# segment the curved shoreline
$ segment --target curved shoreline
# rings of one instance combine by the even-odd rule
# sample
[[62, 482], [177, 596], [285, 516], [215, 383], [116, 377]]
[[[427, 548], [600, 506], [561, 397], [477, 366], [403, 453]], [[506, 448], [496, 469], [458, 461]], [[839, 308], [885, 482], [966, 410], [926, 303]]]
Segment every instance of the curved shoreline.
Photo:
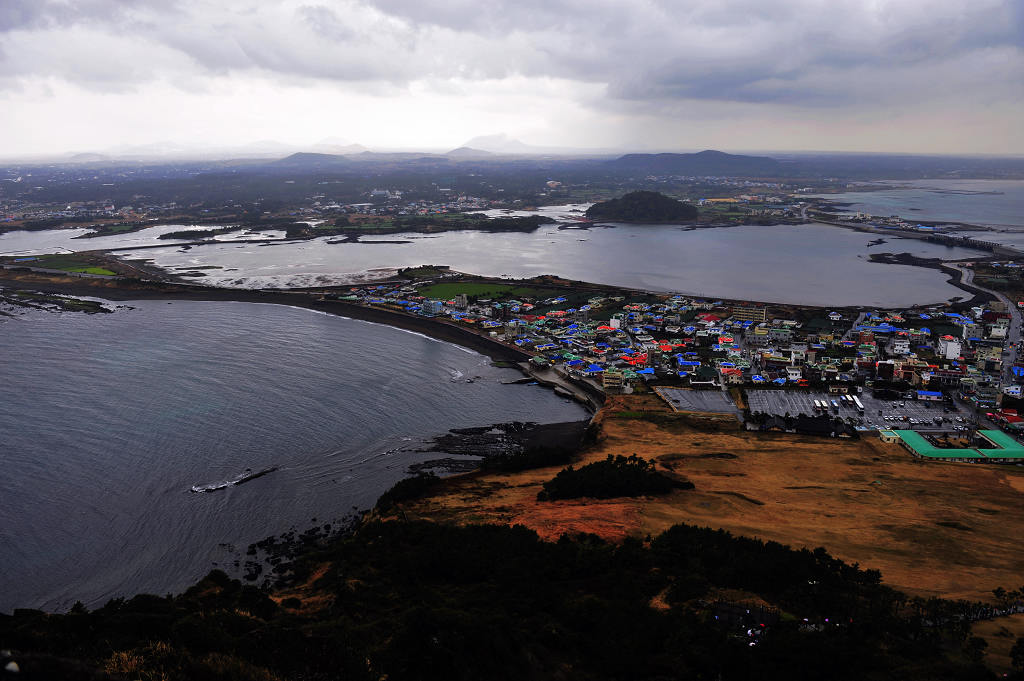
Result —
[[162, 300], [229, 301], [279, 304], [324, 311], [335, 315], [379, 323], [421, 333], [430, 337], [467, 347], [498, 361], [520, 362], [532, 358], [531, 353], [446, 322], [430, 318], [418, 318], [412, 315], [339, 301], [320, 301], [306, 292], [288, 292], [184, 286], [158, 283], [136, 287], [124, 286], [126, 282], [111, 278], [91, 284], [87, 280], [57, 281], [51, 278], [34, 278], [18, 279], [0, 276], [0, 285], [16, 288], [31, 288], [42, 292], [102, 298], [118, 301], [141, 300]]

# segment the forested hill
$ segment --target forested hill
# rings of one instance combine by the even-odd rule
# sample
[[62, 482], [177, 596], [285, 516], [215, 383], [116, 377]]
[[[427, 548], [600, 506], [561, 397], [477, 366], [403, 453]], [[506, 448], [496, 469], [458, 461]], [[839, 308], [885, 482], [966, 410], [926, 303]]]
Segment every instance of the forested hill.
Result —
[[17, 679], [112, 678], [225, 681], [489, 679], [570, 679], [650, 681], [673, 679], [770, 680], [995, 679], [978, 661], [976, 642], [968, 636], [973, 604], [911, 599], [880, 584], [880, 574], [838, 561], [822, 549], [794, 551], [780, 544], [733, 536], [725, 532], [680, 525], [644, 543], [633, 538], [615, 546], [590, 535], [546, 542], [522, 526], [458, 526], [397, 520], [363, 525], [352, 537], [311, 554], [282, 574], [293, 574], [283, 592], [272, 595], [214, 572], [179, 597], [144, 595], [114, 600], [92, 613], [79, 605], [63, 616], [22, 609], [0, 619], [0, 646], [21, 667]]
[[689, 221], [696, 219], [698, 212], [694, 206], [669, 197], [657, 192], [647, 191], [635, 191], [618, 198], [594, 204], [586, 212], [586, 216], [593, 220], [604, 220], [620, 222], [630, 222], [651, 223]]

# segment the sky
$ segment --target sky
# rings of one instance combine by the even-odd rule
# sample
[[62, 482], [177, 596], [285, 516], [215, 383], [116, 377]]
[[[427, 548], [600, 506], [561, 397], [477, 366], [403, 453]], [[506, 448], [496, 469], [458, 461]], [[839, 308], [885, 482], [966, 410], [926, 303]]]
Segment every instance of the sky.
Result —
[[652, 150], [816, 150], [1024, 155], [1024, 0], [71, 0], [0, 0], [0, 156], [156, 148], [221, 148], [269, 141], [307, 147], [325, 139], [375, 148], [452, 149], [477, 136], [503, 134], [533, 146], [562, 148]]

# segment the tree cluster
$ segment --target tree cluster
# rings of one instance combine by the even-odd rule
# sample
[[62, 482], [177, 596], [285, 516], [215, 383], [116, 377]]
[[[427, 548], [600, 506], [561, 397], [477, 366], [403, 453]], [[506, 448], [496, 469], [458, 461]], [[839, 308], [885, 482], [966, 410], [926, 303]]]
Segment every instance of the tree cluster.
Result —
[[689, 221], [696, 219], [698, 212], [694, 206], [653, 191], [634, 191], [619, 198], [597, 203], [587, 209], [586, 216], [593, 220], [602, 220], [622, 222], [649, 222], [653, 223], [664, 222]]
[[543, 485], [543, 490], [537, 494], [540, 501], [588, 497], [602, 499], [618, 497], [630, 497], [668, 493], [674, 489], [693, 489], [693, 483], [675, 480], [657, 471], [654, 462], [641, 458], [634, 454], [628, 457], [608, 455], [607, 459], [576, 468], [571, 465], [559, 472], [554, 478]]
[[[310, 595], [277, 604], [261, 592], [215, 572], [180, 596], [116, 599], [92, 613], [79, 606], [65, 616], [24, 610], [0, 619], [0, 646], [15, 653], [79, 659], [98, 669], [137, 678], [232, 680], [317, 679], [612, 679], [631, 680], [694, 679], [752, 680], [857, 679], [989, 679], [993, 676], [961, 652], [972, 649], [968, 635], [971, 605], [933, 599], [913, 600], [880, 584], [880, 575], [831, 557], [824, 549], [795, 551], [776, 543], [737, 537], [723, 531], [680, 525], [646, 542], [631, 539], [615, 546], [588, 534], [546, 543], [528, 528], [390, 521], [364, 525], [354, 535], [300, 561], [297, 578], [314, 584]], [[742, 592], [761, 606], [742, 600]]]

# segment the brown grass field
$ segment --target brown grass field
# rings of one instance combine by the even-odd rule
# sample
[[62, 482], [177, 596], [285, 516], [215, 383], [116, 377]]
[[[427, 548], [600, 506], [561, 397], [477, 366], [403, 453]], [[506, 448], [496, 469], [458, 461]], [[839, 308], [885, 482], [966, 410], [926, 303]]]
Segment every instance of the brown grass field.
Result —
[[882, 572], [885, 583], [915, 595], [990, 600], [992, 588], [1018, 588], [1024, 571], [1024, 548], [1019, 535], [1024, 523], [1024, 469], [1009, 466], [919, 462], [900, 446], [883, 444], [872, 436], [856, 441], [741, 431], [734, 417], [674, 414], [654, 395], [612, 397], [595, 420], [600, 426], [599, 442], [582, 453], [580, 464], [602, 459], [609, 454], [635, 454], [657, 461], [660, 468], [692, 481], [697, 489], [653, 497], [536, 502], [541, 485], [558, 473], [559, 466], [511, 474], [478, 472], [450, 479], [442, 494], [406, 505], [406, 516], [465, 523], [494, 522], [525, 525], [552, 540], [565, 533], [590, 532], [612, 540], [658, 533], [677, 523], [692, 523], [807, 548], [823, 546], [836, 556]]

